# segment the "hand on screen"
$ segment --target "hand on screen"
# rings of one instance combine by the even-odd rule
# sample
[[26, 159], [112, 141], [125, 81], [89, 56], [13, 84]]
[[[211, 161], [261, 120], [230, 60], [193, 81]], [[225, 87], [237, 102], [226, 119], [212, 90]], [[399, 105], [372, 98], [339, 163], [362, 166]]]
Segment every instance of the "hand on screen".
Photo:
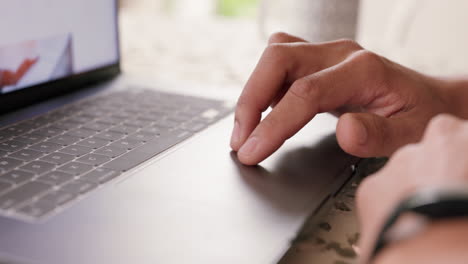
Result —
[[35, 58], [33, 59], [27, 59], [23, 60], [23, 61], [16, 71], [6, 70], [4, 70], [0, 69], [0, 88], [6, 86], [18, 84], [16, 83], [21, 80], [21, 79], [29, 70], [39, 59], [40, 58]]

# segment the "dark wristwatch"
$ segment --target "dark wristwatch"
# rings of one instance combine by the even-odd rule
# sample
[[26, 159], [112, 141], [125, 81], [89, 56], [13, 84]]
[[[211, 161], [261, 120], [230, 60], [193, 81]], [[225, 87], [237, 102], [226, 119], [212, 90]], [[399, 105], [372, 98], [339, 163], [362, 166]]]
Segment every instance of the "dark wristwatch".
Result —
[[425, 189], [417, 191], [401, 202], [390, 215], [390, 216], [380, 232], [373, 250], [371, 253], [368, 263], [372, 263], [372, 260], [389, 244], [399, 240], [389, 235], [397, 222], [404, 214], [411, 213], [426, 221], [432, 221], [446, 219], [459, 218], [468, 216], [468, 188], [443, 188]]

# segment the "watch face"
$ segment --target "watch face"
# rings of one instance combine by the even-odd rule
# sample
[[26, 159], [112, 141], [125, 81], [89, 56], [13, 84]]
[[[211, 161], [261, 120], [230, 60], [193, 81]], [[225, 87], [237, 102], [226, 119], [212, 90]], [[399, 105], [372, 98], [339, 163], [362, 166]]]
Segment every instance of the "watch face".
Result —
[[392, 227], [385, 233], [384, 238], [388, 243], [392, 243], [397, 241], [404, 240], [416, 235], [423, 230], [428, 222], [428, 219], [424, 216], [417, 214], [408, 212], [401, 215], [398, 219], [396, 223], [392, 225]]

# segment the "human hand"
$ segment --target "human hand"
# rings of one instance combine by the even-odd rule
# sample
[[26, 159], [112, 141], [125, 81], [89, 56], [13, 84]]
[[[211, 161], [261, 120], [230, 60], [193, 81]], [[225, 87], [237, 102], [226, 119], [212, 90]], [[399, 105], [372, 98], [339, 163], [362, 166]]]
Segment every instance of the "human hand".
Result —
[[[381, 156], [388, 156], [402, 146], [419, 140], [429, 120], [438, 113], [450, 112], [450, 104], [442, 91], [446, 81], [421, 74], [397, 64], [364, 49], [353, 41], [343, 40], [318, 44], [311, 44], [299, 38], [282, 33], [273, 35], [257, 66], [246, 85], [238, 101], [235, 117], [235, 123], [231, 141], [232, 150], [238, 151], [239, 160], [244, 164], [251, 165], [257, 164], [278, 149], [285, 141], [296, 133], [318, 113], [331, 112], [340, 117], [337, 127], [337, 138], [340, 145], [346, 152], [360, 157]], [[270, 105], [274, 108], [261, 122], [261, 115]]]
[[[361, 184], [357, 193], [357, 204], [361, 234], [359, 244], [362, 259], [367, 259], [375, 244], [376, 238], [381, 229], [384, 222], [395, 207], [412, 192], [421, 188], [431, 188], [447, 186], [468, 186], [468, 164], [466, 160], [466, 150], [468, 146], [468, 121], [464, 121], [448, 115], [439, 115], [430, 121], [421, 143], [407, 145], [396, 152], [385, 167], [374, 175], [368, 177]], [[454, 238], [449, 236], [450, 230], [442, 229], [442, 233], [447, 234], [446, 241], [442, 244], [450, 249], [443, 251], [441, 243], [444, 236], [427, 236], [437, 238], [438, 244], [427, 238], [419, 239], [419, 243], [429, 243], [426, 245], [412, 248], [415, 250], [406, 250], [412, 254], [416, 254], [415, 259], [428, 254], [415, 248], [430, 248], [430, 243], [437, 248], [436, 252], [446, 252], [450, 255], [450, 251], [456, 248], [449, 246], [450, 241]], [[428, 256], [433, 259], [435, 263], [441, 263], [434, 253]], [[401, 261], [391, 261], [378, 263], [405, 263]], [[405, 255], [405, 250], [399, 250], [401, 255]], [[447, 263], [460, 263], [459, 261], [447, 261]], [[455, 233], [461, 234], [460, 227]], [[405, 261], [409, 263], [415, 263], [416, 261]], [[462, 229], [466, 228], [466, 223]], [[466, 257], [462, 263], [466, 262]], [[417, 261], [426, 263], [426, 261]]]
[[13, 85], [15, 85], [29, 70], [38, 60], [38, 58], [34, 58], [36, 59], [26, 59], [24, 60], [16, 71], [6, 70], [1, 70], [0, 68], [0, 88], [4, 86]]

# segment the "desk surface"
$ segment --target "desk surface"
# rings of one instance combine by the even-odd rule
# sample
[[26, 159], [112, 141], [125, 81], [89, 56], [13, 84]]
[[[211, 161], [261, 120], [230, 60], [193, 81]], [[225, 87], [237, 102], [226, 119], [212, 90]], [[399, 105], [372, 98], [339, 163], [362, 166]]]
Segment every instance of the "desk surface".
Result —
[[385, 159], [367, 159], [361, 161], [352, 180], [345, 186], [336, 199], [332, 200], [317, 214], [311, 216], [297, 236], [290, 249], [279, 264], [308, 264], [312, 263], [331, 264], [350, 264], [357, 263], [357, 257], [352, 246], [355, 245], [359, 237], [358, 225], [356, 217], [355, 206], [355, 193], [360, 182], [363, 178], [373, 173], [382, 167], [386, 161]]

